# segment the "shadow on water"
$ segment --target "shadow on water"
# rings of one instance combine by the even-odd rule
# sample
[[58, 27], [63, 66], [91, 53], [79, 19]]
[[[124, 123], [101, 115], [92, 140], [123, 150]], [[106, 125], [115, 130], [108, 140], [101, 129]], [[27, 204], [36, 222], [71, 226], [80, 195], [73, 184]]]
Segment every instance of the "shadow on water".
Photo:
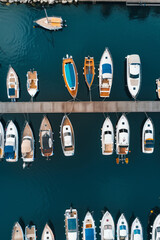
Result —
[[119, 218], [121, 215], [122, 214], [120, 210], [119, 210], [117, 214], [116, 215], [115, 222], [117, 223], [119, 219]]
[[132, 211], [132, 214], [130, 218], [128, 224], [129, 222], [129, 228], [131, 228], [131, 226], [136, 217], [135, 216], [135, 215]]
[[23, 232], [25, 231], [25, 225], [24, 221], [22, 217], [20, 217], [19, 222], [20, 226], [21, 225]]
[[51, 220], [49, 218], [48, 223], [48, 224], [52, 231], [55, 237], [55, 239], [57, 239], [56, 236], [55, 228]]
[[153, 223], [158, 214], [160, 214], [160, 208], [156, 206], [157, 207], [155, 207], [152, 209], [151, 210], [148, 217], [147, 233], [147, 240], [150, 240], [151, 238], [152, 227], [150, 226], [153, 226]]
[[114, 7], [114, 5], [110, 3], [106, 3], [108, 4], [102, 4], [101, 7], [101, 12], [104, 18], [105, 17], [106, 18], [110, 16]]

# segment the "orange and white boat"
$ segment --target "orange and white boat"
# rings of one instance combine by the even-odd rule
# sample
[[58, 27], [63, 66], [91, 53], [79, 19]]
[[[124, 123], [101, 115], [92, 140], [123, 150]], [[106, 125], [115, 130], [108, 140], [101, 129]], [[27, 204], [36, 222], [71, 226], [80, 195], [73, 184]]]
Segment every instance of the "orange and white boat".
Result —
[[35, 96], [38, 91], [38, 82], [37, 71], [31, 71], [31, 70], [27, 72], [27, 90], [29, 94], [30, 94], [32, 98]]
[[160, 79], [157, 79], [156, 81], [157, 87], [156, 91], [159, 99], [160, 99]]
[[63, 58], [62, 69], [64, 81], [67, 88], [70, 94], [73, 98], [76, 98], [78, 89], [78, 75], [75, 63], [74, 62], [72, 56], [66, 55], [66, 58]]
[[95, 58], [91, 57], [87, 56], [89, 57], [85, 57], [84, 66], [84, 75], [86, 83], [89, 89], [90, 89], [94, 79], [95, 73], [94, 59]]

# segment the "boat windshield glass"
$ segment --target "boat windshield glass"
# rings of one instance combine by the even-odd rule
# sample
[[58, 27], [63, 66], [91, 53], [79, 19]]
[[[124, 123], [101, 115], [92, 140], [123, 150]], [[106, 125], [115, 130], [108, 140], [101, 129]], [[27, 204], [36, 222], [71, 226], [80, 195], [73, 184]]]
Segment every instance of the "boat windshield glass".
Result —
[[156, 230], [158, 232], [160, 232], [160, 227], [157, 227]]
[[139, 78], [139, 74], [131, 74], [130, 72], [130, 78], [135, 79]]
[[15, 135], [11, 134], [7, 135], [8, 138], [15, 138]]
[[145, 133], [152, 133], [152, 131], [150, 130], [146, 130]]
[[125, 225], [121, 225], [120, 228], [120, 230], [126, 230], [126, 226]]
[[64, 134], [64, 138], [66, 136], [71, 136], [71, 133], [69, 132], [65, 132]]
[[105, 131], [105, 134], [112, 134], [111, 131]]
[[128, 130], [126, 129], [120, 129], [119, 132], [121, 133], [126, 132], [124, 133], [128, 133]]

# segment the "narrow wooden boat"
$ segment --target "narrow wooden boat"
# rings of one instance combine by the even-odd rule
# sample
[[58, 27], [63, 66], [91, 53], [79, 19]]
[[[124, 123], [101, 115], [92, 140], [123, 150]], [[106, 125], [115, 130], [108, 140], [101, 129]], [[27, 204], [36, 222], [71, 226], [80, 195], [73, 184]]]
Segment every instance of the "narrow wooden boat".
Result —
[[43, 9], [45, 10], [46, 17], [44, 18], [38, 19], [40, 20], [35, 21], [38, 25], [48, 30], [54, 31], [59, 30], [63, 28], [63, 21], [61, 17], [57, 17], [53, 16], [52, 17], [48, 17], [46, 10], [47, 9]]
[[106, 48], [101, 58], [99, 68], [99, 85], [100, 97], [109, 97], [110, 95], [112, 85], [113, 77], [113, 63], [112, 58], [110, 52], [108, 48]]
[[159, 99], [160, 99], [160, 79], [157, 79], [156, 81], [157, 87], [156, 91]]
[[151, 119], [152, 118], [148, 118], [145, 122], [143, 127], [142, 134], [142, 152], [145, 153], [153, 153], [154, 151], [154, 141], [155, 143], [154, 134], [154, 128], [153, 123]]
[[36, 229], [35, 225], [31, 225], [33, 226], [26, 226], [25, 231], [25, 240], [36, 240]]
[[51, 229], [48, 224], [46, 224], [43, 231], [42, 235], [41, 240], [54, 240], [55, 238], [53, 233]]
[[4, 155], [4, 129], [2, 124], [0, 121], [0, 159], [2, 159]]
[[12, 232], [12, 236], [11, 240], [24, 240], [24, 236], [23, 231], [21, 225], [17, 222], [16, 222], [13, 228]]
[[102, 218], [101, 223], [100, 229], [101, 231], [100, 230], [101, 236], [101, 240], [114, 240], [115, 238], [115, 225], [111, 214], [107, 211], [106, 211]]
[[30, 97], [34, 97], [38, 91], [38, 82], [37, 71], [33, 71], [31, 70], [27, 72], [27, 90], [30, 95], [32, 96]]
[[23, 167], [24, 167], [28, 164], [34, 161], [34, 138], [32, 130], [28, 122], [26, 122], [25, 125], [23, 132], [22, 138], [21, 147], [22, 158], [24, 163]]
[[131, 226], [131, 235], [130, 240], [138, 240], [136, 239], [140, 240], [143, 240], [143, 231], [142, 226], [138, 218], [136, 218], [133, 222]]
[[101, 140], [102, 144], [102, 154], [105, 155], [111, 155], [113, 153], [114, 145], [114, 131], [113, 126], [111, 120], [107, 117], [104, 122], [102, 128]]
[[71, 208], [66, 210], [65, 213], [65, 228], [66, 240], [77, 240], [79, 239], [78, 222], [78, 216], [77, 211], [76, 209], [72, 209], [72, 206]]
[[94, 59], [95, 58], [91, 57], [87, 56], [89, 57], [85, 57], [84, 66], [84, 74], [86, 83], [89, 89], [90, 89], [94, 79], [95, 74]]
[[10, 66], [9, 69], [7, 76], [7, 82], [6, 80], [7, 88], [7, 92], [8, 98], [12, 100], [13, 101], [14, 101], [19, 98], [19, 84], [18, 77], [14, 69]]
[[83, 228], [82, 232], [83, 236], [83, 240], [96, 240], [96, 228], [94, 220], [90, 212], [87, 212], [87, 213], [83, 222]]
[[75, 148], [75, 144], [74, 131], [71, 123], [68, 117], [65, 115], [62, 120], [60, 131], [61, 137], [61, 143], [63, 152], [65, 156], [70, 156], [74, 155]]
[[18, 141], [19, 141], [17, 128], [16, 127], [14, 123], [12, 122], [14, 121], [9, 121], [8, 126], [7, 124], [6, 134], [5, 149], [4, 149], [6, 161], [10, 162], [14, 162], [18, 161], [18, 144], [19, 146]]
[[47, 158], [53, 155], [53, 134], [51, 125], [47, 117], [45, 115], [42, 120], [39, 132], [40, 145], [41, 151], [42, 156], [47, 157]]
[[63, 58], [62, 69], [64, 81], [67, 88], [70, 94], [73, 98], [76, 98], [78, 89], [78, 75], [76, 67], [74, 62], [72, 56], [68, 57], [70, 56], [66, 55], [66, 58]]

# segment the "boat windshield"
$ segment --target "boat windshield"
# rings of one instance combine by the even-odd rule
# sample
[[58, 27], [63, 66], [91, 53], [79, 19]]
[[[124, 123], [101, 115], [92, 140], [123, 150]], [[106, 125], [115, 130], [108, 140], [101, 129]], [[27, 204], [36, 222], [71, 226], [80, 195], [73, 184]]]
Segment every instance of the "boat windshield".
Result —
[[126, 230], [126, 226], [125, 225], [121, 225], [120, 228], [120, 230]]
[[71, 133], [69, 132], [65, 132], [64, 134], [64, 138], [66, 136], [71, 136]]
[[11, 134], [7, 135], [7, 138], [15, 138], [15, 135]]
[[134, 232], [134, 234], [140, 234], [140, 229], [135, 229]]
[[157, 227], [156, 230], [156, 232], [160, 232], [160, 227]]
[[152, 133], [152, 131], [150, 130], [146, 130], [145, 133]]
[[105, 131], [105, 134], [110, 134], [111, 135], [112, 134], [111, 131]]
[[126, 132], [124, 133], [128, 133], [128, 130], [126, 129], [120, 129], [119, 132], [121, 133]]
[[135, 74], [135, 75], [130, 73], [130, 78], [135, 79], [139, 78], [139, 74]]

